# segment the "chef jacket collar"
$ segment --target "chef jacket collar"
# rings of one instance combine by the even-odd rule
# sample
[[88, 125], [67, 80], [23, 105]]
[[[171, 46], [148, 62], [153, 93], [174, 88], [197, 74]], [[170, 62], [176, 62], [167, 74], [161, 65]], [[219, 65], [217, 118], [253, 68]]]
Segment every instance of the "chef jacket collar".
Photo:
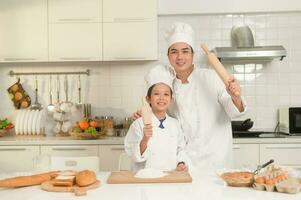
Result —
[[152, 119], [153, 127], [157, 127], [162, 128], [160, 126], [162, 123], [164, 129], [166, 126], [165, 121], [166, 123], [166, 119], [169, 117], [166, 112], [165, 117], [165, 118], [161, 120], [163, 120], [161, 124], [160, 120], [154, 115], [156, 114], [152, 113]]
[[[195, 66], [193, 66], [193, 69], [191, 73], [188, 77], [187, 79], [188, 83], [194, 82], [195, 79], [196, 81], [196, 73], [197, 75], [195, 68]], [[176, 83], [178, 84], [182, 84], [182, 81], [176, 77], [175, 80]]]

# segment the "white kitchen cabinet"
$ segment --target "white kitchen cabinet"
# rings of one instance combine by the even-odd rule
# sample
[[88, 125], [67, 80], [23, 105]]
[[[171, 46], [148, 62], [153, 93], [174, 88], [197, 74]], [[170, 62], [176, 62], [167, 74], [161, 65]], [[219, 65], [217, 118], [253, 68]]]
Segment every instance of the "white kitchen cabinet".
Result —
[[102, 60], [102, 42], [101, 38], [102, 34], [102, 27], [101, 23], [59, 23], [55, 24], [49, 24], [49, 61], [95, 61]]
[[73, 1], [67, 0], [48, 0], [48, 4], [49, 20], [50, 23], [56, 23], [77, 22], [101, 22], [102, 14], [101, 15], [102, 5], [102, 1], [100, 0], [71, 0]]
[[175, 14], [191, 14], [202, 13], [200, 14], [209, 13], [230, 13], [261, 12], [268, 12], [291, 11], [300, 11], [301, 7], [300, 0], [295, 0], [277, 1], [277, 3], [273, 0], [251, 0], [253, 1], [245, 0], [229, 0], [225, 1], [217, 0], [209, 0], [211, 1], [203, 0], [165, 0], [163, 1], [158, 1], [158, 13], [162, 15]]
[[274, 159], [275, 162], [280, 165], [285, 166], [297, 168], [301, 168], [301, 156], [300, 158], [301, 152], [301, 144], [260, 144], [260, 163], [264, 163], [270, 160], [270, 159]]
[[38, 156], [39, 154], [39, 146], [0, 146], [0, 171], [3, 172], [18, 172], [33, 171], [34, 167], [34, 158]]
[[21, 0], [0, 0], [0, 62], [31, 62], [46, 61], [48, 60], [47, 33], [47, 0], [29, 0], [25, 1]]
[[114, 171], [118, 170], [119, 164], [119, 158], [121, 154], [125, 152], [124, 147], [124, 145], [100, 145], [99, 148], [100, 167], [100, 171]]
[[98, 156], [98, 145], [54, 145], [52, 146], [41, 146], [41, 155], [61, 156], [68, 156], [72, 157], [77, 156]]
[[153, 60], [157, 59], [158, 48], [157, 47], [157, 21], [151, 22], [142, 22], [120, 23], [103, 23], [103, 58], [105, 61], [118, 60]]
[[259, 163], [259, 144], [233, 144], [233, 162], [234, 166], [233, 167], [238, 169], [239, 168], [247, 168], [252, 169], [256, 167]]
[[103, 21], [106, 22], [119, 22], [140, 21], [151, 21], [156, 20], [157, 16], [157, 1], [155, 0], [128, 0], [124, 1], [116, 0], [103, 0]]

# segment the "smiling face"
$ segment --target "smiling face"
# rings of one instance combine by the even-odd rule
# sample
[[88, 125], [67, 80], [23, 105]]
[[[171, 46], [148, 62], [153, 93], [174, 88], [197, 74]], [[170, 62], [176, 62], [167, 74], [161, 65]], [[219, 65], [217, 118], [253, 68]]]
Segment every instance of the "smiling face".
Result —
[[171, 65], [172, 65], [178, 75], [179, 74], [184, 73], [191, 72], [193, 68], [193, 54], [194, 54], [192, 49], [191, 46], [186, 43], [182, 42], [177, 42], [170, 46], [170, 47], [168, 50], [168, 58]]
[[154, 114], [161, 113], [165, 113], [171, 102], [172, 98], [172, 94], [171, 90], [169, 86], [163, 83], [158, 83], [151, 87], [149, 92], [148, 93], [147, 99], [151, 106]]

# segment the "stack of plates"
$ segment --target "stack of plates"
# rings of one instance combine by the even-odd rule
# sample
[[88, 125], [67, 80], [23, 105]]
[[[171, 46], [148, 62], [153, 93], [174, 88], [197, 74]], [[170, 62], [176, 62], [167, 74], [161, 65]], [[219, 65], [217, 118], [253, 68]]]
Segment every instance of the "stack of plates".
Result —
[[24, 110], [19, 110], [16, 118], [15, 125], [15, 131], [16, 135], [34, 135], [43, 134], [45, 129], [45, 114], [43, 110], [38, 110], [22, 109]]

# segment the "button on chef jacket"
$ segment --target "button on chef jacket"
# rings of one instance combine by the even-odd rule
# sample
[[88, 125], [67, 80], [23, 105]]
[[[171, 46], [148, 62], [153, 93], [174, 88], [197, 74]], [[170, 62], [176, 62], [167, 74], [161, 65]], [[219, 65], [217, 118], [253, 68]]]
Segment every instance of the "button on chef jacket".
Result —
[[209, 69], [202, 69], [194, 67], [193, 71], [188, 78], [188, 83], [182, 83], [180, 79], [175, 78], [173, 82], [173, 86], [175, 102], [170, 108], [169, 111], [170, 115], [178, 119], [184, 133], [187, 144], [185, 150], [193, 166], [198, 169], [205, 168], [218, 168], [231, 166], [232, 162], [232, 141], [231, 118], [241, 117], [246, 111], [246, 105], [243, 99], [244, 112], [240, 112], [233, 103], [231, 97], [227, 92], [225, 86], [214, 71]]
[[130, 127], [127, 134], [125, 138], [125, 150], [128, 155], [132, 158], [133, 164], [133, 170], [137, 171], [144, 168], [151, 168], [166, 171], [174, 170], [179, 162], [183, 161], [187, 163], [187, 157], [184, 150], [185, 143], [184, 136], [181, 130], [180, 125], [177, 120], [167, 115], [165, 120], [163, 122], [163, 127], [165, 128], [160, 128], [160, 122], [153, 113], [152, 118], [153, 134], [149, 141], [146, 149], [142, 155], [140, 153], [140, 143], [143, 137], [143, 128], [144, 126], [142, 118], [135, 120]]

